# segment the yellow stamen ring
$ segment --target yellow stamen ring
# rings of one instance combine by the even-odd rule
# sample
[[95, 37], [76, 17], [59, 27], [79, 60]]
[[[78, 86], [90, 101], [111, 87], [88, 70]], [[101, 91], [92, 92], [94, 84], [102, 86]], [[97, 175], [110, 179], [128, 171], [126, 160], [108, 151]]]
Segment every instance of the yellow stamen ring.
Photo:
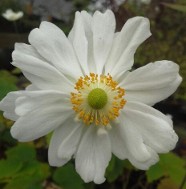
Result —
[[71, 93], [71, 99], [70, 99], [73, 106], [73, 110], [77, 113], [78, 118], [82, 120], [86, 125], [89, 125], [93, 123], [96, 125], [102, 125], [106, 126], [110, 121], [115, 119], [119, 116], [119, 112], [124, 106], [126, 102], [123, 97], [125, 93], [125, 90], [119, 87], [117, 82], [113, 80], [111, 76], [109, 74], [105, 76], [106, 75], [102, 75], [98, 76], [97, 74], [91, 73], [89, 74], [91, 75], [87, 75], [84, 77], [80, 77], [74, 87], [77, 91], [77, 93]]

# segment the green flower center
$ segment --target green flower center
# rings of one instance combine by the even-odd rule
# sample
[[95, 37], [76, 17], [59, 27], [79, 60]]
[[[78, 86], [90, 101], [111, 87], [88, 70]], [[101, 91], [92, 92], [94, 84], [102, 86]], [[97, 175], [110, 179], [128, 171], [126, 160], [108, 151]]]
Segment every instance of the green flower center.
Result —
[[89, 93], [88, 98], [88, 104], [94, 109], [101, 109], [106, 105], [108, 98], [106, 93], [103, 89], [99, 88], [96, 88], [94, 89]]

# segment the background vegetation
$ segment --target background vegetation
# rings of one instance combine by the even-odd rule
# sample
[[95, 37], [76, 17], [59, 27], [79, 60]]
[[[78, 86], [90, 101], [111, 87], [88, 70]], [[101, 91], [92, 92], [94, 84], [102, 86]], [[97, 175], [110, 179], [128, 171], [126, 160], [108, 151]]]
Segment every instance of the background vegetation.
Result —
[[186, 189], [186, 96], [186, 4], [185, 0], [154, 0], [150, 1], [140, 0], [102, 0], [98, 1], [84, 0], [75, 0], [71, 1], [57, 0], [49, 1], [35, 0], [0, 0], [0, 13], [2, 14], [6, 9], [11, 8], [15, 11], [23, 11], [24, 15], [21, 19], [14, 22], [9, 21], [0, 16], [0, 101], [8, 92], [22, 89], [28, 85], [28, 81], [24, 78], [19, 69], [15, 68], [11, 66], [11, 53], [14, 47], [15, 42], [27, 42], [28, 33], [33, 27], [38, 27], [41, 20], [48, 20], [53, 22], [59, 26], [66, 33], [68, 33], [73, 24], [74, 14], [75, 10], [88, 10], [90, 13], [97, 9], [104, 11], [107, 7], [113, 10], [117, 19], [117, 30], [120, 30], [126, 20], [131, 17], [141, 15], [149, 18], [151, 23], [152, 37], [147, 40], [138, 50], [135, 56], [135, 68], [141, 66], [153, 61], [165, 59], [171, 60], [179, 64], [183, 81], [176, 93], [166, 100], [154, 106], [164, 113], [171, 115], [175, 124], [175, 129], [180, 138], [176, 149], [171, 153], [160, 155], [160, 161], [146, 172], [135, 169], [128, 161], [122, 161], [113, 156], [106, 172], [107, 181], [100, 185], [94, 185], [93, 183], [85, 184], [75, 171], [73, 161], [60, 168], [49, 167], [47, 160], [47, 151], [50, 138], [50, 134], [33, 142], [27, 143], [19, 143], [11, 137], [9, 131], [13, 122], [4, 118], [0, 111], [0, 188], [5, 189], [107, 189]]

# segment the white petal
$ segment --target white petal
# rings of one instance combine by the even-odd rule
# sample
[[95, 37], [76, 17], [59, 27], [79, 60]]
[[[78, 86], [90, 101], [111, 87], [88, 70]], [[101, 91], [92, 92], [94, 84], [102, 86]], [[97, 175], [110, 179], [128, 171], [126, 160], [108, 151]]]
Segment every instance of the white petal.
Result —
[[11, 120], [16, 121], [19, 117], [15, 112], [15, 102], [17, 98], [21, 96], [22, 92], [21, 91], [17, 91], [15, 92], [11, 92], [6, 95], [0, 102], [0, 110], [5, 112], [3, 114], [4, 116], [5, 117]]
[[75, 153], [77, 146], [79, 143], [80, 138], [83, 127], [81, 123], [77, 123], [73, 121], [73, 117], [71, 117], [71, 118], [64, 122], [60, 127], [55, 130], [52, 136], [49, 147], [48, 156], [49, 160], [49, 164], [52, 166], [58, 166], [56, 167], [62, 166], [70, 160], [72, 155]]
[[[88, 43], [88, 48], [87, 46], [88, 53], [87, 51], [88, 55], [87, 54], [88, 61], [88, 67], [90, 72], [96, 73], [96, 67], [94, 59], [93, 48], [93, 40], [92, 23], [92, 16], [85, 11], [82, 11], [80, 14], [82, 21], [84, 29], [86, 39]], [[73, 41], [75, 35], [75, 31], [74, 28], [75, 30], [74, 26], [70, 32], [68, 37], [70, 41]]]
[[[44, 99], [43, 103], [41, 97], [35, 98], [30, 98], [26, 97], [21, 97], [16, 100], [17, 104], [16, 105], [16, 112], [17, 112], [22, 115], [15, 123], [11, 129], [11, 132], [12, 136], [20, 141], [30, 141], [38, 138], [45, 135], [55, 129], [63, 123], [67, 118], [71, 116], [73, 112], [70, 106], [65, 103], [65, 101], [63, 101], [63, 97], [61, 97], [61, 101], [59, 101], [59, 98], [47, 101], [48, 100]], [[25, 111], [27, 114], [24, 113], [24, 109]], [[45, 97], [47, 96], [42, 95]]]
[[93, 49], [93, 39], [92, 24], [93, 20], [92, 16], [85, 11], [82, 11], [81, 14], [85, 30], [85, 34], [88, 42], [88, 61], [89, 71], [95, 73], [96, 73], [96, 67], [94, 58]]
[[49, 64], [45, 58], [41, 56], [33, 46], [23, 43], [15, 43], [15, 48], [14, 46], [15, 50], [13, 51], [17, 51], [17, 52], [32, 56], [33, 57], [43, 61], [44, 62]]
[[134, 157], [129, 155], [129, 158], [128, 158], [131, 163], [137, 168], [143, 170], [148, 170], [150, 166], [151, 166], [158, 162], [159, 161], [159, 157], [156, 152], [147, 146], [147, 149], [151, 156], [152, 157], [148, 160], [144, 161], [139, 161], [134, 158]]
[[85, 182], [88, 182], [93, 181], [98, 184], [103, 183], [105, 180], [104, 176], [105, 170], [111, 158], [111, 148], [109, 138], [107, 134], [99, 135], [97, 133], [97, 128], [93, 126], [90, 126], [87, 130], [85, 134], [84, 134], [79, 146], [76, 156], [75, 160], [76, 168], [77, 171]]
[[147, 64], [147, 65], [137, 69], [134, 71], [130, 72], [120, 84], [126, 91], [125, 99], [129, 101], [131, 100], [136, 101], [142, 102], [147, 104], [152, 105], [166, 98], [172, 94], [177, 88], [181, 82], [182, 80], [178, 73], [179, 71], [179, 66], [173, 62], [164, 60], [165, 61], [158, 61], [154, 63]]
[[159, 117], [159, 118], [164, 120], [168, 123], [170, 127], [173, 127], [173, 123], [171, 119], [170, 118], [159, 111], [149, 106], [139, 102], [135, 101], [132, 102], [131, 100], [130, 102], [128, 101], [125, 106], [124, 110], [125, 112], [125, 109], [129, 108], [130, 110], [138, 108], [137, 110], [138, 110], [145, 114], [147, 113], [156, 116], [154, 117]]
[[154, 89], [158, 89], [163, 87], [176, 79], [178, 74], [179, 68], [180, 67], [176, 64], [170, 61], [162, 60], [164, 61], [159, 61], [152, 63], [150, 63], [133, 71], [129, 73], [125, 79], [121, 84], [122, 86], [126, 86], [124, 87], [129, 90], [132, 89], [140, 90], [141, 88], [148, 89], [150, 88], [148, 87], [153, 87]]
[[112, 46], [113, 38], [114, 38], [115, 26], [115, 18], [113, 12], [109, 10], [108, 10], [104, 13], [103, 14], [98, 11], [95, 12], [93, 16], [92, 28], [93, 34], [93, 44], [94, 56], [98, 74], [102, 74], [103, 68], [105, 64]]
[[125, 145], [126, 149], [131, 156], [135, 159], [139, 161], [147, 161], [151, 156], [145, 144], [144, 145], [144, 141], [140, 132], [134, 127], [133, 120], [132, 121], [126, 112], [124, 115], [124, 113], [118, 118], [120, 118], [120, 122], [117, 128], [121, 134], [123, 140]]
[[83, 74], [82, 73], [81, 69], [77, 60], [72, 46], [68, 39], [66, 37], [64, 33], [58, 27], [51, 23], [47, 22], [42, 22], [39, 29], [35, 28], [37, 29], [32, 30], [29, 36], [29, 41], [31, 45], [35, 47], [40, 54], [52, 64], [60, 71], [64, 74], [65, 74], [75, 79], [79, 78], [79, 76]]
[[112, 153], [120, 159], [126, 159], [128, 154], [127, 153], [124, 140], [123, 140], [119, 131], [120, 130], [116, 128], [119, 126], [115, 124], [115, 126], [113, 123], [112, 127], [113, 128], [108, 131], [111, 143], [112, 151]]
[[69, 95], [67, 95], [57, 91], [47, 90], [43, 91], [43, 90], [41, 91], [24, 91], [21, 97], [17, 98], [16, 101], [16, 106], [15, 111], [17, 115], [22, 116], [23, 116], [30, 112], [43, 106], [44, 105], [52, 103], [58, 103], [64, 108], [66, 108], [66, 110], [70, 110], [72, 107], [72, 106], [69, 99]]
[[69, 92], [73, 90], [73, 84], [61, 73], [54, 67], [47, 63], [36, 51], [33, 47], [29, 45], [16, 43], [15, 45], [15, 49], [12, 54], [13, 60], [12, 64], [20, 68], [28, 79], [37, 87], [41, 89], [53, 89], [65, 91]]
[[39, 90], [35, 85], [31, 84], [29, 85], [24, 89], [27, 91], [38, 91]]
[[144, 41], [151, 35], [150, 30], [150, 24], [148, 19], [147, 18], [139, 17], [136, 17], [129, 19], [125, 24], [122, 29], [116, 36], [114, 40], [110, 55], [108, 58], [108, 61], [105, 67], [105, 73], [110, 73], [112, 76], [117, 78], [118, 74], [125, 71], [130, 70], [133, 64], [134, 60], [134, 54], [139, 45]]
[[92, 30], [92, 17], [89, 13], [85, 11], [81, 11], [81, 15], [83, 20], [85, 30], [86, 36], [89, 36], [91, 34]]
[[[59, 158], [62, 158], [71, 159], [72, 157], [75, 153], [79, 144], [79, 142], [81, 137], [82, 131], [84, 127], [82, 126], [84, 126], [82, 122], [78, 123], [76, 123], [71, 120], [71, 125], [73, 126], [70, 133], [68, 134], [70, 135], [66, 135], [66, 137], [61, 143], [59, 147], [58, 152], [57, 154]], [[69, 122], [68, 126], [68, 128], [70, 124]]]
[[[128, 108], [124, 108], [126, 109], [127, 113], [122, 111], [121, 114], [120, 119], [120, 123], [118, 122], [117, 121], [114, 125], [115, 129], [118, 130], [117, 135], [119, 137], [121, 137], [121, 144], [123, 140], [123, 146], [125, 153], [126, 158], [137, 168], [144, 170], [148, 169], [151, 165], [155, 164], [159, 159], [159, 158], [156, 151], [150, 147], [149, 146], [143, 138], [143, 136], [138, 128], [138, 126], [132, 118], [128, 116]], [[132, 106], [134, 104], [131, 104], [131, 108]]]
[[69, 35], [69, 39], [73, 45], [73, 46], [82, 69], [83, 69], [85, 74], [89, 74], [88, 61], [88, 42], [85, 35], [85, 31], [82, 17], [80, 13], [78, 12], [76, 12], [74, 24], [70, 34]]
[[178, 138], [172, 127], [172, 123], [169, 118], [158, 111], [144, 104], [135, 102], [127, 102], [124, 109], [123, 110], [123, 116], [128, 117], [133, 122], [134, 130], [136, 130], [139, 132], [143, 139], [144, 143], [150, 147], [158, 153], [166, 153], [175, 148], [175, 146], [178, 140]]

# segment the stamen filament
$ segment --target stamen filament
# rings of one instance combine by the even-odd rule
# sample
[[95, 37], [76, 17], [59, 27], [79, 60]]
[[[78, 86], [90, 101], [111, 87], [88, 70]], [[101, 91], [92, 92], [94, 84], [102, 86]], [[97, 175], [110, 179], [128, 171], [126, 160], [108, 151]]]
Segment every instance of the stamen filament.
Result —
[[101, 125], [105, 126], [110, 125], [109, 122], [117, 118], [119, 115], [120, 110], [125, 106], [126, 100], [122, 97], [125, 95], [125, 91], [123, 88], [119, 87], [117, 82], [113, 80], [110, 74], [106, 75], [107, 76], [103, 75], [98, 76], [97, 74], [91, 73], [90, 74], [79, 78], [74, 87], [77, 91], [76, 93], [71, 93], [71, 102], [73, 105], [73, 109], [77, 114], [79, 119], [80, 119], [87, 125], [89, 125], [93, 123], [96, 125]]

